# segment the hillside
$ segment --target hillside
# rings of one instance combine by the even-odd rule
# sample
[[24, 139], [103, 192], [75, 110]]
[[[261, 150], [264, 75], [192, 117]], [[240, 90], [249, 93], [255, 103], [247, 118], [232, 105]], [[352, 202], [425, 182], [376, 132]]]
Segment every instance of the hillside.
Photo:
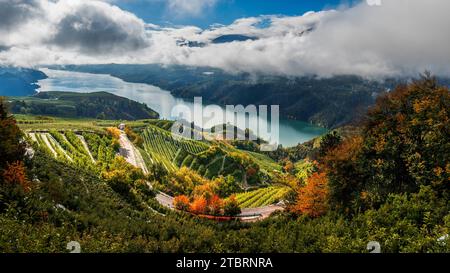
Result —
[[0, 96], [23, 96], [30, 95], [34, 94], [39, 87], [36, 81], [47, 78], [45, 74], [37, 70], [22, 68], [0, 66]]
[[159, 114], [154, 111], [145, 105], [134, 101], [105, 92], [83, 93], [61, 92], [42, 92], [30, 97], [10, 97], [11, 103], [11, 112], [19, 114], [47, 115], [65, 117], [91, 118], [115, 120], [126, 120], [149, 119], [159, 118]]
[[[115, 128], [120, 121], [98, 121], [94, 119], [70, 119], [6, 114], [5, 105], [0, 101], [0, 252], [66, 252], [66, 243], [74, 240], [80, 243], [83, 252], [187, 252], [302, 253], [337, 252], [367, 253], [367, 242], [378, 241], [384, 253], [424, 253], [449, 252], [450, 211], [449, 194], [449, 130], [448, 126], [450, 94], [448, 88], [439, 86], [433, 78], [425, 77], [406, 86], [400, 86], [377, 101], [358, 130], [345, 129], [332, 132], [307, 145], [316, 151], [309, 151], [304, 158], [297, 159], [289, 153], [276, 162], [259, 153], [240, 150], [223, 141], [196, 141], [172, 139], [166, 129], [171, 122], [156, 120], [129, 121], [123, 132]], [[254, 223], [247, 223], [231, 218], [243, 208], [253, 212], [254, 208], [280, 202], [286, 210], [276, 212], [267, 219]], [[126, 162], [122, 141], [126, 136], [143, 156], [149, 174]], [[161, 207], [157, 198], [159, 189], [175, 195], [172, 211]], [[261, 178], [251, 189], [240, 178], [244, 174]], [[230, 163], [220, 165], [215, 163], [230, 159]], [[219, 223], [204, 218], [219, 220], [227, 222]], [[238, 174], [232, 170], [244, 170]]]
[[[160, 177], [154, 181], [154, 186], [164, 192], [172, 195], [188, 193], [192, 189], [192, 185], [182, 189], [172, 187], [171, 175], [182, 172], [186, 168], [194, 174], [205, 179], [201, 182], [220, 180], [225, 177], [230, 182], [229, 189], [222, 191], [222, 197], [227, 197], [231, 194], [264, 187], [272, 183], [272, 178], [276, 172], [281, 171], [281, 166], [264, 154], [238, 149], [224, 141], [198, 141], [174, 138], [168, 130], [160, 127], [167, 127], [172, 122], [161, 120], [139, 120], [126, 123], [126, 135], [134, 142], [133, 146], [142, 157], [145, 168], [152, 173], [161, 172], [168, 175]], [[119, 131], [115, 129], [121, 121], [113, 120], [100, 122], [92, 119], [77, 119], [57, 118], [41, 116], [15, 115], [18, 125], [34, 143], [56, 159], [69, 163], [92, 168], [98, 165], [110, 164], [113, 160], [116, 153], [128, 154], [117, 149], [119, 138], [110, 135], [111, 131]], [[180, 181], [182, 185], [186, 181]]]

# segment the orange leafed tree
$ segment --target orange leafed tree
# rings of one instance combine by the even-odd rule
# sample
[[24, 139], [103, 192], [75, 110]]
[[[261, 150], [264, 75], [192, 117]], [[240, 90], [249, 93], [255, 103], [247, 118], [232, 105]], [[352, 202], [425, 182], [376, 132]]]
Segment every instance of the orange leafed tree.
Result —
[[177, 196], [174, 198], [173, 205], [174, 205], [176, 209], [184, 211], [188, 211], [190, 207], [190, 202], [189, 198], [185, 195], [179, 195], [181, 196]]
[[206, 198], [202, 196], [198, 196], [200, 197], [195, 197], [193, 201], [190, 206], [190, 211], [195, 214], [207, 214], [207, 206], [208, 204]]
[[210, 199], [208, 203], [209, 211], [214, 215], [220, 215], [223, 207], [223, 200], [217, 195], [213, 195]]
[[121, 133], [119, 129], [114, 127], [109, 127], [106, 129], [107, 131], [113, 138], [118, 139], [120, 138]]
[[317, 217], [322, 215], [326, 213], [328, 206], [327, 207], [328, 195], [328, 181], [325, 173], [319, 173], [315, 172], [307, 180], [306, 185], [298, 190], [298, 197], [297, 202], [293, 209], [295, 212], [307, 215], [313, 217]]
[[22, 161], [17, 161], [11, 164], [8, 163], [7, 166], [3, 172], [3, 179], [6, 184], [12, 185], [16, 184], [21, 186], [25, 192], [27, 192], [31, 190], [31, 186], [26, 176], [25, 169], [25, 167]]

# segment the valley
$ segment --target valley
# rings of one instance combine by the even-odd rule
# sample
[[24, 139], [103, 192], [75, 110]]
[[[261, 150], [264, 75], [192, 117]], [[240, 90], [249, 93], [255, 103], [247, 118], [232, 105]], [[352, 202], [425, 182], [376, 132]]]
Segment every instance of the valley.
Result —
[[[214, 179], [220, 176], [229, 177], [238, 182], [235, 186], [235, 191], [240, 192], [236, 198], [241, 209], [240, 219], [244, 221], [252, 221], [268, 217], [270, 213], [279, 210], [284, 210], [281, 206], [270, 206], [282, 200], [289, 188], [285, 186], [270, 187], [271, 173], [281, 171], [281, 167], [274, 161], [265, 155], [247, 152], [220, 141], [208, 141], [178, 140], [173, 138], [168, 131], [161, 128], [170, 123], [156, 120], [139, 120], [126, 124], [139, 133], [142, 142], [138, 146], [132, 142], [124, 131], [115, 130], [120, 121], [109, 121], [99, 125], [96, 120], [83, 120], [83, 124], [90, 124], [92, 130], [86, 130], [84, 126], [77, 129], [76, 123], [81, 121], [75, 119], [69, 120], [54, 118], [49, 118], [38, 123], [39, 128], [48, 128], [56, 125], [57, 130], [38, 129], [34, 123], [36, 116], [19, 116], [18, 124], [32, 142], [36, 143], [38, 147], [57, 160], [68, 164], [83, 165], [88, 169], [95, 170], [101, 170], [103, 166], [110, 164], [114, 161], [114, 156], [122, 156], [128, 163], [142, 171], [145, 176], [155, 167], [162, 166], [167, 173], [178, 171], [182, 168], [189, 168], [207, 179]], [[157, 183], [149, 186], [161, 191], [156, 194], [156, 199], [163, 207], [174, 208], [174, 194], [182, 194], [187, 192], [174, 191], [169, 187]], [[255, 162], [254, 169], [260, 169], [257, 179], [244, 173], [246, 168], [233, 160], [240, 156], [247, 157], [247, 161]], [[227, 192], [225, 197], [236, 192]], [[106, 132], [115, 132], [109, 136]]]
[[[449, 246], [440, 242], [448, 232], [448, 153], [442, 147], [448, 146], [448, 89], [436, 84], [435, 79], [425, 76], [420, 80], [406, 87], [401, 86], [378, 102], [368, 113], [369, 121], [356, 127], [348, 126], [334, 130], [297, 146], [269, 152], [260, 152], [256, 141], [197, 140], [174, 138], [170, 131], [173, 121], [153, 118], [126, 120], [20, 114], [9, 115], [7, 103], [1, 102], [0, 144], [2, 148], [0, 195], [0, 247], [4, 252], [64, 252], [67, 241], [78, 241], [84, 252], [240, 252], [248, 253], [271, 252], [366, 252], [367, 241], [381, 241], [384, 252], [446, 252]], [[103, 109], [102, 101], [94, 100], [95, 109]], [[418, 138], [417, 132], [428, 131], [427, 138]], [[417, 161], [418, 152], [426, 161]], [[83, 95], [76, 92], [76, 97], [83, 100]]]
[[377, 96], [386, 92], [398, 84], [407, 81], [403, 79], [368, 80], [360, 77], [348, 75], [321, 78], [313, 76], [293, 77], [254, 75], [243, 73], [231, 74], [219, 69], [207, 67], [194, 67], [179, 65], [166, 66], [157, 64], [134, 65], [128, 64], [107, 64], [103, 65], [83, 65], [51, 66], [51, 68], [69, 71], [111, 75], [131, 83], [147, 83], [169, 91], [177, 98], [184, 98], [190, 101], [196, 96], [201, 96], [205, 102], [221, 105], [253, 104], [258, 105], [280, 105], [281, 116], [286, 119], [302, 121], [327, 128], [336, 128], [350, 122], [359, 120], [370, 105], [374, 103]]

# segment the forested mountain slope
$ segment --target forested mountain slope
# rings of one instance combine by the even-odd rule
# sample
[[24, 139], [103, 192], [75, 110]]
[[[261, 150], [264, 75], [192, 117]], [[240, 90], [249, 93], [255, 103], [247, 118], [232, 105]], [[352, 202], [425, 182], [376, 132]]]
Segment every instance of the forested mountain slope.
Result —
[[141, 119], [158, 118], [159, 114], [142, 103], [137, 102], [105, 92], [84, 93], [62, 92], [42, 92], [30, 97], [10, 97], [11, 103], [11, 109], [13, 113], [22, 114], [47, 115], [65, 117], [76, 117], [93, 118], [115, 120], [134, 120]]

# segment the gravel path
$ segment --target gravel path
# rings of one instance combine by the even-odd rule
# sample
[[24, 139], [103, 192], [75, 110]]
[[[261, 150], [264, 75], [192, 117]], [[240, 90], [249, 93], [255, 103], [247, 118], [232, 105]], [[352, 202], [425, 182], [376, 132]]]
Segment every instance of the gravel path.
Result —
[[55, 151], [50, 143], [48, 137], [47, 139], [47, 134], [42, 134], [40, 135], [42, 139], [46, 145], [52, 153], [53, 154], [55, 158], [57, 158], [57, 154], [56, 151]]
[[157, 201], [163, 206], [173, 209], [173, 200], [174, 198], [164, 193], [160, 192], [156, 195], [156, 197]]
[[144, 173], [144, 174], [148, 174], [148, 171], [144, 161], [141, 154], [140, 153], [134, 146], [128, 138], [126, 134], [125, 133], [121, 133], [119, 141], [120, 141], [120, 153], [127, 161], [128, 162], [134, 166], [141, 168]]
[[[256, 220], [261, 220], [271, 216], [269, 215], [276, 211], [280, 211], [284, 210], [284, 207], [276, 205], [270, 205], [268, 206], [253, 208], [246, 208], [242, 209], [242, 211], [240, 215], [241, 217], [246, 216], [249, 216], [256, 215], [260, 216]], [[246, 217], [243, 219], [244, 221]]]
[[82, 135], [77, 135], [79, 134], [75, 135], [78, 137], [82, 144], [84, 148], [87, 152], [93, 163], [97, 163], [96, 162], [91, 153], [85, 139]]
[[62, 147], [58, 141], [50, 134], [46, 134], [48, 140], [52, 142], [57, 148], [58, 149], [60, 150], [69, 161], [73, 162], [73, 160]]

